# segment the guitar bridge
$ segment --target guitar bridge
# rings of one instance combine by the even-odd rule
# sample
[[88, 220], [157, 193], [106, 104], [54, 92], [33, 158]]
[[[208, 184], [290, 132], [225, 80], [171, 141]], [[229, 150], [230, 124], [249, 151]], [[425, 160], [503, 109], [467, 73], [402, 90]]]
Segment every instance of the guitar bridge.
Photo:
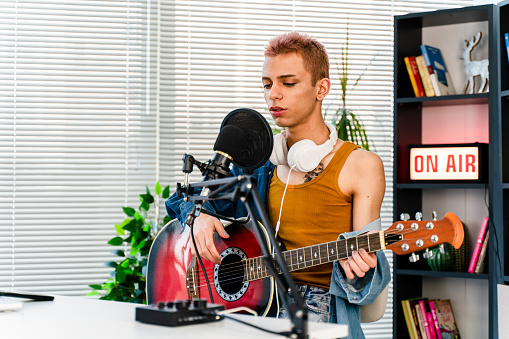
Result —
[[196, 268], [196, 261], [197, 261], [195, 256], [192, 256], [190, 264], [187, 269], [186, 274], [186, 287], [189, 299], [199, 299], [198, 280], [198, 271], [194, 268]]

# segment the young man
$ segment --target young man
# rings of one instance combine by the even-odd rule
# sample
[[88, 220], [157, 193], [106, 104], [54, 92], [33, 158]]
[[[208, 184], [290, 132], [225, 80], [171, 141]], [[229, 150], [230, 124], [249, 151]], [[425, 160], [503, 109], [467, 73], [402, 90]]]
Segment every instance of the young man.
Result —
[[[333, 133], [324, 122], [321, 110], [322, 102], [330, 90], [328, 56], [322, 44], [310, 37], [293, 32], [272, 39], [265, 51], [265, 60], [262, 73], [265, 100], [276, 125], [286, 128], [280, 140], [291, 154], [294, 145], [300, 141], [310, 140], [317, 145], [330, 145], [314, 168], [305, 172], [296, 171], [294, 166], [290, 167], [285, 159], [275, 167], [269, 163], [254, 172], [259, 192], [267, 207], [272, 224], [278, 228], [278, 234], [288, 250], [336, 240], [340, 234], [347, 237], [363, 231], [375, 230], [379, 228], [380, 209], [385, 189], [385, 179], [382, 161], [377, 155], [363, 150], [351, 143], [335, 139]], [[367, 253], [363, 248], [347, 259], [296, 271], [292, 274], [308, 309], [308, 316], [311, 321], [334, 322], [349, 324], [349, 338], [364, 338], [360, 324], [359, 306], [372, 303], [390, 280], [390, 270], [383, 252]], [[212, 238], [215, 231], [223, 238], [229, 237], [219, 220], [208, 215], [202, 214], [195, 220], [194, 231], [199, 253], [202, 257], [216, 263], [220, 263], [220, 256], [214, 245]], [[166, 204], [169, 215], [183, 220], [191, 207], [173, 195]], [[220, 213], [228, 210], [235, 217], [245, 216], [245, 209], [231, 204], [207, 203], [203, 207]], [[280, 314], [285, 315], [287, 310], [282, 309]], [[239, 175], [238, 169], [232, 171]]]

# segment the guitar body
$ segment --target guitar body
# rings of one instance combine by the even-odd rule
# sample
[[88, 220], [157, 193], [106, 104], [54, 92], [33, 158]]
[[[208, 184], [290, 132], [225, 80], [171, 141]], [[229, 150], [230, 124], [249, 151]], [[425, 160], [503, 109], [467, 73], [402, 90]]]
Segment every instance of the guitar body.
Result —
[[[256, 311], [260, 315], [268, 315], [274, 300], [274, 283], [271, 277], [252, 281], [245, 281], [245, 271], [242, 261], [248, 258], [259, 257], [263, 255], [253, 226], [250, 222], [246, 224], [234, 223], [225, 226], [230, 238], [224, 239], [215, 234], [214, 241], [216, 247], [222, 258], [221, 265], [217, 265], [207, 260], [202, 259], [211, 287], [214, 303], [224, 305], [226, 309], [244, 306]], [[150, 305], [160, 302], [200, 298], [211, 302], [206, 281], [199, 263], [195, 257], [191, 255], [192, 242], [190, 228], [186, 226], [182, 232], [182, 226], [178, 220], [174, 220], [164, 227], [155, 238], [149, 254], [147, 272], [147, 300]]]

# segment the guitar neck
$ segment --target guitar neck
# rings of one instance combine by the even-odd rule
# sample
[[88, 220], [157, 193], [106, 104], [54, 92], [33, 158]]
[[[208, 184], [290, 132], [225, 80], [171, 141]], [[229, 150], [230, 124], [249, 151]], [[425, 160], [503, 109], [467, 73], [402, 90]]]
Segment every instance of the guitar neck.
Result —
[[[294, 271], [335, 261], [341, 259], [345, 259], [352, 255], [352, 252], [357, 251], [362, 248], [368, 252], [373, 252], [385, 249], [384, 232], [380, 231], [340, 240], [286, 251], [282, 252], [282, 256], [287, 265], [289, 271]], [[244, 281], [252, 281], [265, 278], [270, 276], [263, 257], [250, 258], [244, 261]], [[276, 269], [278, 273], [282, 273], [282, 271], [276, 264]]]

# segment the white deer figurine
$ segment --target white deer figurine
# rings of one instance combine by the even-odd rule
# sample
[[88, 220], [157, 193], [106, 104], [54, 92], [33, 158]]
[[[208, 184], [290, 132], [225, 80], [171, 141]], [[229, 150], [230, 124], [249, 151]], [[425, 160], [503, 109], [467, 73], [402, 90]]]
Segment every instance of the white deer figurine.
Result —
[[463, 94], [473, 94], [475, 90], [475, 77], [480, 75], [481, 79], [481, 85], [477, 93], [488, 92], [489, 68], [489, 60], [485, 59], [480, 61], [471, 61], [471, 53], [474, 47], [479, 44], [482, 34], [483, 33], [479, 32], [469, 41], [465, 40], [464, 49], [465, 49], [460, 58], [464, 60], [464, 69], [466, 78]]

